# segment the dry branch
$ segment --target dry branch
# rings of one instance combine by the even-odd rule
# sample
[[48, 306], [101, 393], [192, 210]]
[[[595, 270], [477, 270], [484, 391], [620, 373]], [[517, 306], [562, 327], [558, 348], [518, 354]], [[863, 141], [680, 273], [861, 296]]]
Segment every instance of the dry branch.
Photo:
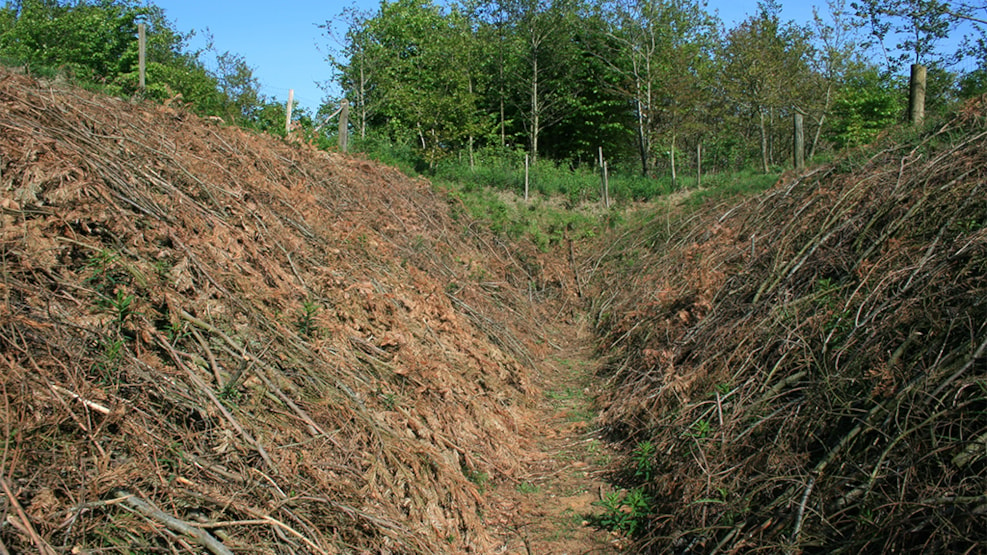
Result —
[[233, 552], [214, 537], [200, 527], [174, 517], [160, 510], [151, 504], [123, 490], [119, 490], [113, 493], [117, 500], [147, 517], [162, 524], [172, 530], [190, 537], [215, 555], [233, 555]]

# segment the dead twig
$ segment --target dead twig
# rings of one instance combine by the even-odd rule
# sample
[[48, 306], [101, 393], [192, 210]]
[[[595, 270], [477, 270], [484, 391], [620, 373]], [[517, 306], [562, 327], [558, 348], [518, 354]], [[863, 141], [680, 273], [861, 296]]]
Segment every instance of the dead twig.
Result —
[[123, 490], [118, 490], [114, 495], [125, 505], [135, 510], [143, 515], [164, 525], [173, 531], [183, 534], [192, 538], [215, 555], [233, 555], [233, 552], [217, 539], [200, 527], [179, 519], [160, 510], [151, 504]]

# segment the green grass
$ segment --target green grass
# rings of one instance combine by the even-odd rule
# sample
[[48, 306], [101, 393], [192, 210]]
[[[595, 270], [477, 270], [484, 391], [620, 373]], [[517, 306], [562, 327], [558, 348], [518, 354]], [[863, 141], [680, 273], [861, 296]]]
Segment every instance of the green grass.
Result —
[[737, 196], [750, 196], [761, 192], [773, 186], [779, 179], [781, 172], [773, 172], [766, 174], [748, 170], [743, 172], [718, 174], [703, 179], [703, 188], [692, 193], [686, 202], [692, 206], [699, 206], [708, 201], [724, 201]]

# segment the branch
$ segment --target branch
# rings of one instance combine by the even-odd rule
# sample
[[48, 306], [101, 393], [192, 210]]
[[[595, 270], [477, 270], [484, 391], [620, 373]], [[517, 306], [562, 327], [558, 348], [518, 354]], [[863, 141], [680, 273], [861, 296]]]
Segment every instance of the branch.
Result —
[[147, 517], [162, 523], [169, 529], [191, 537], [215, 555], [233, 555], [232, 551], [206, 531], [194, 525], [181, 520], [161, 511], [149, 503], [131, 494], [121, 490], [116, 492], [117, 499], [121, 500], [126, 505]]

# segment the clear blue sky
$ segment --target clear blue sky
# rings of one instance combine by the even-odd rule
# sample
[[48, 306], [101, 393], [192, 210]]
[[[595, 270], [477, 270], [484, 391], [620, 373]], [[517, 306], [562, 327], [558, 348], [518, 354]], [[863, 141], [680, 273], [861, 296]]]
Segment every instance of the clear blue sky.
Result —
[[[331, 76], [330, 67], [326, 61], [326, 53], [331, 41], [318, 26], [338, 17], [344, 8], [355, 6], [360, 9], [374, 11], [379, 5], [379, 0], [297, 0], [275, 7], [275, 3], [255, 1], [153, 0], [166, 14], [177, 30], [184, 32], [195, 30], [198, 37], [192, 41], [192, 47], [201, 47], [206, 28], [212, 33], [215, 48], [220, 52], [227, 51], [242, 55], [260, 82], [263, 94], [284, 101], [288, 99], [289, 89], [294, 89], [296, 99], [300, 105], [315, 111], [326, 95], [318, 84], [326, 82]], [[719, 14], [720, 18], [729, 28], [757, 11], [757, 0], [709, 0], [708, 11]], [[826, 13], [825, 2], [809, 2], [794, 0], [782, 0], [782, 20], [806, 23], [812, 19], [812, 4], [819, 4], [821, 13]]]

